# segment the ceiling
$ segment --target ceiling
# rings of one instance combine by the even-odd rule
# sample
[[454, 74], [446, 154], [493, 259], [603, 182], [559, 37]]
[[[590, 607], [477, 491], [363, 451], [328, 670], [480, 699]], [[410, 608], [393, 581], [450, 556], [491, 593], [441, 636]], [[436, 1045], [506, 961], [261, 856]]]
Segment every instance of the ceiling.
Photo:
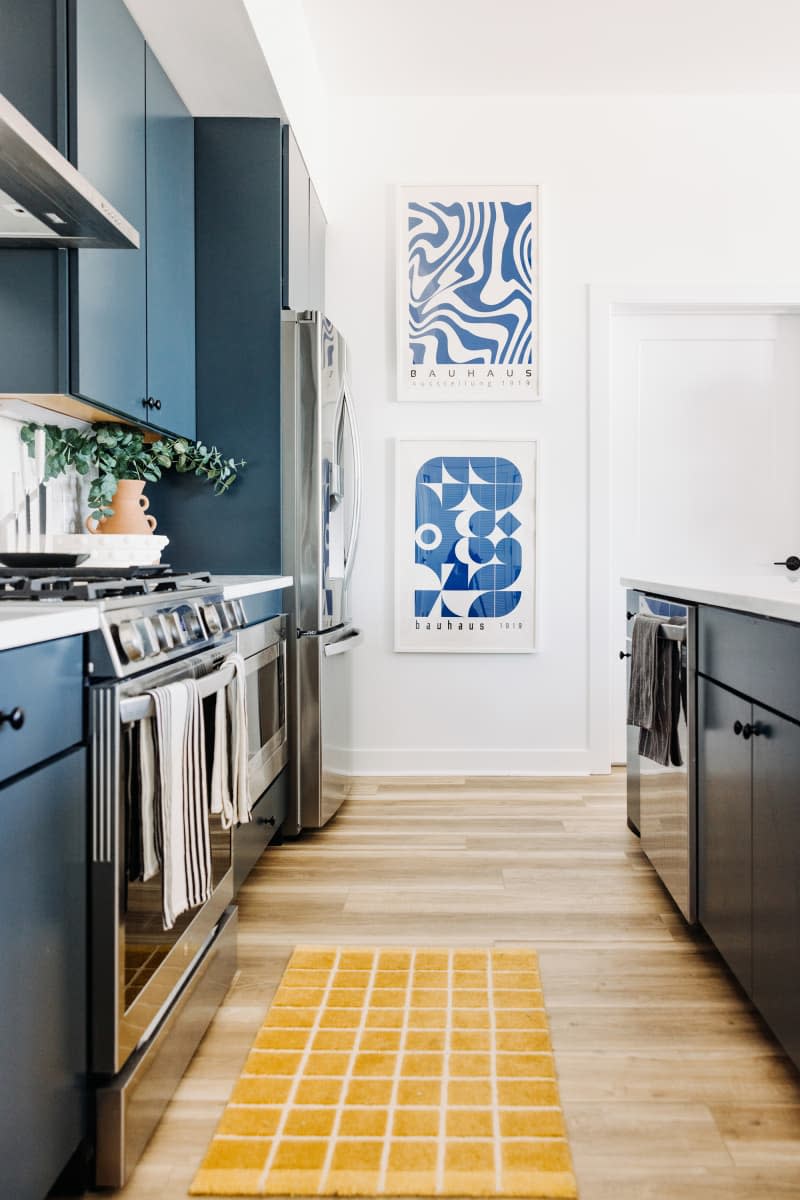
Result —
[[800, 0], [401, 0], [303, 0], [322, 75], [333, 95], [371, 95], [677, 94], [800, 93]]

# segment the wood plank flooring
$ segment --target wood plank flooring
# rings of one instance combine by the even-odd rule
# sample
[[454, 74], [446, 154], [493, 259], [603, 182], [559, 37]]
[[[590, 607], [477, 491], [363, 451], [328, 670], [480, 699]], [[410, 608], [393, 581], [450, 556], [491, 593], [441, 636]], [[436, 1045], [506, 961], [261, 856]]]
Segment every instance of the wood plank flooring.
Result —
[[299, 943], [530, 944], [538, 950], [581, 1200], [773, 1200], [800, 1196], [800, 1078], [731, 978], [704, 934], [688, 929], [625, 825], [624, 775], [568, 780], [408, 779], [363, 780], [329, 828], [267, 852], [240, 894], [239, 974], [126, 1190], [125, 1200], [182, 1200], [293, 946]]

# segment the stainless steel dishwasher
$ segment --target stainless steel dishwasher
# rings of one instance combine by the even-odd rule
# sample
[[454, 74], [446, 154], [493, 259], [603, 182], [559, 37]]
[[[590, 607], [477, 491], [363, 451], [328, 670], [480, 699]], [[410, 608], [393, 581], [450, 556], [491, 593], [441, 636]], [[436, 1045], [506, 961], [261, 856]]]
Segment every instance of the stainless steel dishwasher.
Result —
[[627, 755], [629, 798], [628, 822], [635, 826], [634, 814], [638, 815], [638, 826], [643, 850], [688, 922], [696, 923], [697, 870], [696, 753], [696, 671], [697, 615], [696, 606], [635, 592], [628, 592], [628, 642], [625, 650], [629, 653], [633, 622], [637, 613], [655, 616], [663, 621], [658, 636], [678, 643], [680, 652], [681, 705], [678, 726], [678, 736], [683, 762], [681, 766], [663, 766], [639, 754], [639, 730], [628, 726]]

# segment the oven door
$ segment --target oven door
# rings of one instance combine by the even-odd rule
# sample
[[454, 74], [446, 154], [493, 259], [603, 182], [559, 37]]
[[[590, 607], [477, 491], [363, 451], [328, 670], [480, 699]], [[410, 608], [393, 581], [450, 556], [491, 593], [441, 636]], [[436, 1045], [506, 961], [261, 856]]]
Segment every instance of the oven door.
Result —
[[288, 761], [285, 618], [280, 616], [240, 631], [237, 635], [237, 647], [245, 662], [249, 750], [248, 776], [251, 808], [269, 787]]
[[[170, 930], [164, 930], [162, 915], [162, 883], [160, 871], [146, 882], [137, 877], [134, 824], [129, 799], [128, 779], [131, 766], [130, 728], [120, 720], [120, 703], [153, 688], [187, 677], [199, 677], [216, 668], [235, 647], [232, 637], [213, 651], [125, 682], [93, 685], [90, 691], [91, 785], [91, 1070], [98, 1075], [116, 1075], [135, 1049], [150, 1038], [199, 963], [233, 894], [232, 831], [223, 829], [218, 816], [209, 815], [213, 891], [206, 903], [181, 915]], [[213, 727], [210, 713], [206, 713], [206, 726]]]

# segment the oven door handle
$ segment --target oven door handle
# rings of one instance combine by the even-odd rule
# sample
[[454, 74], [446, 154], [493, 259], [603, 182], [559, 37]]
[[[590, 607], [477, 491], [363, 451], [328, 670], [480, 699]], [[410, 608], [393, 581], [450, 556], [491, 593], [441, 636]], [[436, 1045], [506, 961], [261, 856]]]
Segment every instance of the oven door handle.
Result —
[[265, 649], [260, 651], [245, 658], [245, 670], [248, 675], [259, 669], [267, 666], [272, 662], [279, 658], [284, 652], [285, 642], [282, 640], [277, 640]]
[[364, 636], [362, 631], [358, 629], [353, 629], [344, 636], [336, 640], [323, 645], [323, 652], [326, 657], [330, 657], [344, 654], [363, 641]]

